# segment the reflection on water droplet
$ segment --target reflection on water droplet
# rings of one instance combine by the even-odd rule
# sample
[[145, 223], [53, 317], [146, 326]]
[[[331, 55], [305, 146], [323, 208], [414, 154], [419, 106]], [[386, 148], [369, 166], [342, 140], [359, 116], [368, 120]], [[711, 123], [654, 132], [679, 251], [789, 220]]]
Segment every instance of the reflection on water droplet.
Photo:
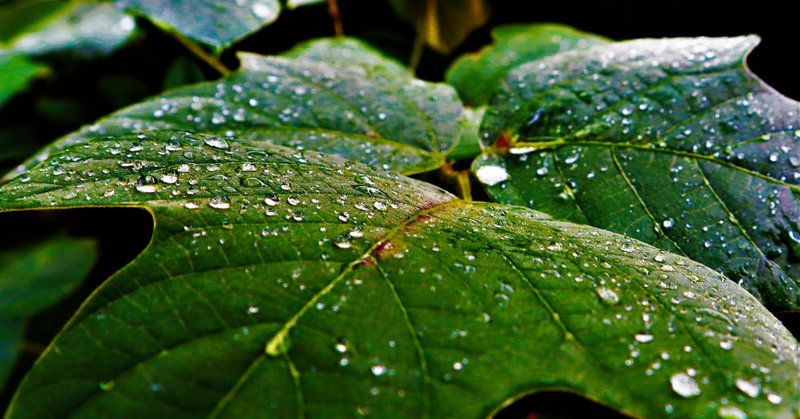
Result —
[[135, 189], [139, 192], [146, 193], [152, 193], [156, 192], [157, 188], [157, 180], [153, 176], [147, 175], [148, 176], [143, 176], [138, 179], [136, 183]]
[[488, 186], [493, 186], [501, 182], [508, 180], [509, 176], [505, 168], [498, 166], [489, 165], [479, 167], [475, 174], [479, 181], [484, 184]]
[[387, 370], [385, 366], [378, 364], [377, 365], [373, 365], [371, 368], [372, 373], [376, 376], [381, 376], [385, 374]]
[[249, 306], [247, 309], [247, 313], [251, 315], [257, 314], [260, 310], [259, 307], [255, 306]]
[[224, 196], [219, 196], [217, 197], [211, 198], [209, 202], [209, 206], [216, 209], [226, 209], [230, 208], [230, 202], [228, 198]]
[[672, 388], [675, 393], [683, 397], [688, 398], [695, 397], [701, 394], [701, 392], [697, 383], [694, 378], [683, 372], [682, 372], [671, 375], [670, 382]]
[[630, 242], [625, 242], [620, 246], [620, 250], [624, 251], [622, 252], [630, 253], [635, 251], [636, 249], [632, 243]]
[[722, 406], [716, 411], [721, 419], [747, 419], [747, 414], [743, 411], [736, 407], [732, 406]]
[[654, 336], [650, 334], [644, 333], [640, 334], [636, 334], [634, 338], [637, 342], [644, 343], [652, 342], [654, 340]]
[[770, 403], [775, 404], [780, 404], [782, 401], [782, 397], [776, 394], [772, 393], [771, 393], [767, 395], [767, 399]]
[[617, 294], [612, 290], [608, 288], [604, 287], [598, 287], [594, 290], [600, 298], [605, 304], [610, 305], [614, 305], [619, 303], [619, 298]]
[[760, 393], [760, 386], [756, 383], [740, 378], [735, 379], [735, 384], [738, 389], [747, 395], [753, 398], [757, 397]]
[[211, 137], [213, 138], [207, 138], [204, 140], [204, 144], [210, 147], [220, 149], [226, 149], [230, 148], [228, 142], [224, 139], [216, 137]]

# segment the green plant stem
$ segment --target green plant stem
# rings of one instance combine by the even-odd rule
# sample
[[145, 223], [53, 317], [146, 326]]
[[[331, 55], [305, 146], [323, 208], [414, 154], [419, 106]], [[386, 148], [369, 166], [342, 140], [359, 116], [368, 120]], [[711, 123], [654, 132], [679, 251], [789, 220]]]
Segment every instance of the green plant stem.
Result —
[[197, 57], [219, 73], [224, 76], [231, 74], [232, 70], [227, 67], [216, 57], [210, 54], [197, 44], [189, 39], [179, 34], [175, 33], [173, 35], [180, 43]]
[[327, 0], [328, 5], [329, 13], [333, 22], [334, 30], [336, 36], [339, 37], [344, 36], [343, 24], [342, 23], [341, 15], [337, 0]]

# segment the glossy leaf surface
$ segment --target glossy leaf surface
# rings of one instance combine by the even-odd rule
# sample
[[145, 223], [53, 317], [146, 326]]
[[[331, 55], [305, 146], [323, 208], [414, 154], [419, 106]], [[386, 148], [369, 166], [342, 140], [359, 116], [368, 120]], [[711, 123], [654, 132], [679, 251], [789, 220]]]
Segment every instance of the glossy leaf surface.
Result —
[[174, 129], [218, 134], [230, 137], [245, 137], [254, 142], [267, 142], [296, 148], [320, 151], [405, 173], [417, 173], [436, 169], [444, 162], [445, 156], [458, 141], [463, 129], [463, 107], [452, 88], [446, 85], [423, 82], [403, 72], [389, 60], [376, 56], [352, 63], [319, 61], [325, 57], [312, 47], [295, 53], [309, 58], [264, 57], [252, 54], [241, 54], [243, 69], [217, 82], [200, 84], [171, 91], [161, 96], [119, 111], [78, 133], [68, 137], [55, 147], [87, 141], [90, 137], [147, 129]]
[[720, 275], [692, 261], [599, 229], [552, 220], [540, 213], [518, 207], [460, 201], [433, 186], [334, 157], [239, 138], [162, 131], [92, 138], [53, 151], [48, 159], [0, 188], [0, 209], [130, 206], [148, 208], [156, 224], [151, 245], [93, 295], [28, 375], [12, 403], [9, 418], [64, 417], [351, 417], [355, 415], [418, 417], [479, 417], [529, 391], [565, 388], [633, 415], [655, 417], [671, 412], [677, 417], [747, 414], [751, 417], [790, 417], [798, 414], [798, 354], [795, 340], [752, 296]]
[[491, 196], [499, 202], [527, 205], [562, 219], [589, 224], [624, 234], [689, 257], [721, 271], [744, 286], [774, 311], [800, 309], [800, 223], [800, 106], [762, 83], [743, 66], [744, 57], [758, 43], [755, 37], [630, 41], [561, 54], [522, 66], [511, 72], [491, 104], [482, 125], [484, 140], [494, 148], [473, 166]]

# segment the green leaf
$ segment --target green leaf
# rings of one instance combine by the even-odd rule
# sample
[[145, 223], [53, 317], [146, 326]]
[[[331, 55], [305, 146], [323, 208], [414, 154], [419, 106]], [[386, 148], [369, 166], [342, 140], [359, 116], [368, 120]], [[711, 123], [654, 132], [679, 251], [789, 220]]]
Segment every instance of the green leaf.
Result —
[[793, 417], [800, 409], [800, 370], [796, 340], [752, 296], [717, 273], [694, 262], [603, 230], [557, 221], [525, 208], [460, 201], [431, 185], [333, 157], [241, 139], [165, 131], [92, 138], [53, 152], [48, 159], [0, 189], [0, 210], [78, 207], [145, 207], [154, 216], [155, 228], [150, 246], [92, 295], [23, 381], [11, 405], [8, 418], [65, 417], [346, 417], [368, 414], [378, 417], [481, 417], [522, 394], [545, 389], [569, 390], [636, 416], [706, 417], [737, 414], [752, 417]]
[[389, 0], [396, 13], [408, 22], [415, 26], [417, 33], [429, 47], [443, 54], [448, 54], [458, 47], [468, 35], [488, 21], [490, 13], [490, 8], [488, 0]]
[[457, 144], [447, 155], [448, 159], [455, 160], [465, 160], [474, 158], [481, 154], [481, 144], [479, 136], [481, 122], [486, 110], [485, 106], [477, 109], [465, 108], [464, 115], [462, 134]]
[[201, 82], [206, 80], [205, 76], [202, 70], [193, 60], [186, 56], [180, 56], [174, 60], [167, 70], [164, 77], [163, 86], [165, 90], [175, 88], [182, 86]]
[[[238, 136], [255, 143], [265, 142], [320, 151], [405, 173], [418, 173], [436, 169], [443, 164], [446, 153], [457, 143], [463, 128], [463, 108], [454, 90], [447, 85], [427, 83], [402, 73], [383, 58], [371, 58], [349, 65], [339, 62], [327, 63], [309, 59], [294, 59], [241, 54], [242, 69], [218, 82], [206, 83], [179, 89], [120, 111], [61, 141], [61, 145], [87, 141], [91, 137], [129, 132], [133, 129], [172, 129], [207, 132], [231, 137]], [[318, 58], [310, 48], [305, 53]]]
[[722, 272], [748, 289], [773, 310], [797, 310], [800, 306], [800, 263], [800, 187], [800, 147], [800, 105], [771, 89], [741, 65], [745, 56], [757, 43], [757, 37], [631, 41], [562, 54], [525, 65], [511, 72], [492, 102], [483, 122], [484, 138], [495, 144], [474, 167], [492, 198], [500, 202], [526, 205], [560, 218], [608, 229], [692, 258]]
[[49, 0], [15, 3], [0, 10], [0, 26], [7, 23], [10, 27], [0, 34], [0, 41], [5, 49], [18, 53], [37, 56], [57, 53], [68, 54], [81, 58], [90, 58], [111, 53], [127, 42], [135, 34], [136, 24], [133, 18], [117, 10], [111, 4], [91, 2], [68, 2]]
[[400, 76], [407, 76], [411, 75], [410, 69], [394, 59], [386, 56], [378, 49], [363, 41], [353, 38], [335, 37], [337, 38], [322, 38], [304, 42], [299, 44], [281, 56], [293, 58], [300, 58], [318, 61], [338, 66], [360, 65], [368, 68], [374, 67], [394, 73]]
[[478, 52], [464, 55], [458, 58], [448, 70], [446, 76], [447, 82], [455, 87], [466, 104], [478, 107], [487, 103], [495, 89], [497, 89], [510, 70], [524, 63], [537, 60], [557, 53], [577, 49], [583, 49], [608, 42], [606, 38], [580, 31], [568, 26], [555, 24], [515, 24], [495, 27], [492, 31], [494, 43]]
[[276, 0], [246, 0], [242, 1], [220, 0], [114, 0], [115, 4], [122, 9], [136, 15], [143, 16], [161, 26], [209, 46], [220, 52], [232, 44], [276, 20], [281, 10], [280, 2]]
[[12, 97], [16, 94], [26, 89], [31, 82], [39, 75], [46, 71], [46, 67], [32, 62], [23, 56], [7, 54], [0, 50], [0, 108]]
[[87, 274], [95, 262], [96, 254], [94, 242], [90, 240], [61, 237], [55, 237], [39, 243], [21, 248], [0, 252], [0, 311], [0, 376], [0, 388], [6, 379], [16, 357], [17, 347], [23, 336], [25, 319], [61, 299], [73, 291]]
[[311, 5], [314, 5], [323, 3], [327, 0], [288, 0], [287, 3], [287, 7], [290, 9], [294, 9], [300, 7]]

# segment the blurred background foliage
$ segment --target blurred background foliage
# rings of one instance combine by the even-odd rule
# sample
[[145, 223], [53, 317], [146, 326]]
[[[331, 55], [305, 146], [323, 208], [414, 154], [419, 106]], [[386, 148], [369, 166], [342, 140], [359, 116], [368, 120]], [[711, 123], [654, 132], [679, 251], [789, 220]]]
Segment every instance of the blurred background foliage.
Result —
[[[503, 24], [525, 22], [558, 22], [612, 39], [685, 36], [760, 35], [764, 41], [749, 59], [750, 69], [788, 97], [800, 98], [793, 60], [800, 36], [788, 2], [766, 0], [746, 7], [723, 1], [665, 0], [653, 3], [624, 0], [609, 2], [523, 2], [479, 0], [205, 0], [195, 2], [154, 0], [0, 0], [0, 168], [4, 173], [53, 140], [119, 108], [174, 87], [214, 79], [238, 66], [236, 51], [272, 54], [287, 50], [303, 40], [343, 33], [363, 39], [412, 67], [420, 78], [441, 82], [454, 58], [491, 43], [491, 29]], [[100, 283], [135, 256], [148, 242], [153, 220], [141, 210], [95, 210], [2, 214], [0, 228], [8, 239], [0, 243], [0, 409], [7, 403], [16, 385], [38, 355], [84, 299]], [[566, 417], [592, 412], [607, 417], [611, 412], [573, 396], [548, 394], [531, 397], [504, 410], [502, 417], [524, 417], [534, 410], [542, 417]], [[785, 315], [780, 318], [797, 337], [798, 317]]]

